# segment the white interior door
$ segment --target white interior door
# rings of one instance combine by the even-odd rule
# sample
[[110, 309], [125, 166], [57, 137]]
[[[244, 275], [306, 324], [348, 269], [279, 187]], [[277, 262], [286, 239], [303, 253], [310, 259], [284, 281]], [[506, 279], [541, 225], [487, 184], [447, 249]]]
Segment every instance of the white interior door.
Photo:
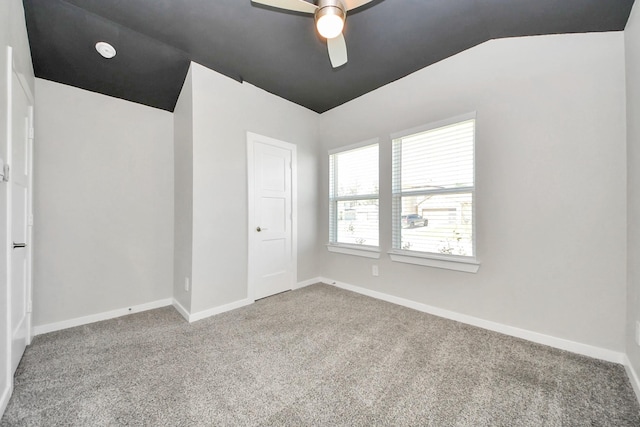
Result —
[[10, 138], [8, 146], [8, 156], [10, 168], [8, 186], [10, 215], [9, 216], [9, 283], [10, 289], [11, 363], [12, 373], [16, 369], [30, 339], [30, 236], [29, 229], [30, 203], [30, 151], [32, 131], [32, 105], [29, 88], [25, 87], [14, 69], [11, 79], [11, 105]]
[[296, 279], [295, 206], [294, 198], [295, 192], [295, 145], [254, 134], [248, 133], [249, 219], [249, 297], [254, 300], [292, 289]]

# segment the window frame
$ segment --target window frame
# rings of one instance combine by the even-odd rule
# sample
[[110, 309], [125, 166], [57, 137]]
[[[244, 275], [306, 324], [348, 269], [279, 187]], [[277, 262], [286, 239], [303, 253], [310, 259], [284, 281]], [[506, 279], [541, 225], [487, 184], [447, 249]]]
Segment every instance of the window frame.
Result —
[[[391, 181], [392, 229], [392, 246], [388, 254], [393, 261], [472, 273], [477, 273], [480, 263], [477, 258], [477, 247], [476, 243], [477, 235], [476, 196], [477, 192], [476, 173], [476, 147], [477, 127], [476, 112], [471, 112], [393, 133], [390, 137], [392, 145], [392, 177]], [[408, 191], [403, 192], [399, 186], [401, 182], [398, 175], [401, 174], [401, 168], [394, 163], [398, 141], [397, 140], [420, 133], [468, 121], [474, 120], [474, 134], [472, 151], [473, 155], [473, 186], [469, 187]], [[472, 198], [472, 256], [467, 256], [448, 254], [439, 254], [430, 252], [411, 250], [401, 248], [401, 215], [402, 203], [396, 202], [407, 196], [432, 194], [456, 194], [458, 193], [470, 193]]]
[[[329, 190], [328, 194], [329, 208], [329, 241], [326, 246], [329, 252], [339, 253], [377, 259], [380, 257], [380, 147], [379, 138], [373, 138], [353, 144], [339, 147], [329, 150], [327, 158], [329, 162]], [[336, 196], [338, 181], [332, 174], [331, 165], [331, 156], [345, 152], [367, 147], [376, 145], [378, 150], [378, 172], [377, 176], [378, 190], [378, 194], [364, 194], [355, 196], [351, 195], [345, 196]], [[378, 200], [378, 245], [341, 243], [337, 241], [337, 214], [332, 215], [332, 212], [337, 212], [337, 204], [342, 201], [356, 201], [359, 200]], [[333, 188], [330, 187], [333, 182]]]

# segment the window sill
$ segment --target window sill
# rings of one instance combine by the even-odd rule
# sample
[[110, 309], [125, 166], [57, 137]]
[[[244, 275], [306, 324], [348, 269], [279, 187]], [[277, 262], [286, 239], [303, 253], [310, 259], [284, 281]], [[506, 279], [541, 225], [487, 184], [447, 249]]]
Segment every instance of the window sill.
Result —
[[452, 256], [441, 256], [434, 254], [429, 254], [411, 251], [398, 250], [388, 252], [392, 261], [452, 270], [471, 273], [475, 273], [479, 270], [480, 264], [475, 258]]
[[338, 244], [327, 244], [327, 248], [329, 252], [339, 253], [344, 254], [357, 256], [376, 259], [380, 259], [380, 252], [379, 247], [369, 246], [361, 246]]

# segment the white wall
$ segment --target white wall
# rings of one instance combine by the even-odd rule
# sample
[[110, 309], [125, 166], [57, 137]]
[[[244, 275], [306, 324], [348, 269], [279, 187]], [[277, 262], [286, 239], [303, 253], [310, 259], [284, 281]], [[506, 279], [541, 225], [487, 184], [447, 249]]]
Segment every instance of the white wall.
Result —
[[[0, 4], [0, 104], [2, 105], [0, 117], [0, 158], [6, 161], [7, 157], [7, 115], [6, 107], [9, 101], [7, 90], [7, 46], [11, 46], [13, 50], [13, 58], [17, 72], [23, 75], [33, 94], [34, 86], [34, 75], [26, 30], [23, 7], [21, 0], [2, 0]], [[2, 414], [10, 396], [12, 384], [12, 372], [10, 372], [10, 339], [8, 315], [9, 316], [7, 270], [7, 256], [6, 249], [8, 245], [6, 221], [7, 199], [7, 188], [5, 183], [0, 183], [0, 343], [0, 415]]]
[[640, 6], [636, 2], [625, 30], [626, 70], [627, 104], [627, 155], [628, 187], [627, 191], [628, 199], [628, 240], [627, 269], [628, 273], [627, 304], [627, 324], [626, 345], [627, 355], [637, 375], [640, 375], [640, 347], [635, 343], [634, 336], [636, 327], [635, 322], [640, 320], [640, 249]]
[[319, 270], [316, 260], [317, 224], [319, 220], [316, 203], [318, 199], [318, 173], [317, 114], [248, 84], [241, 84], [193, 62], [191, 68], [193, 83], [193, 277], [192, 312], [197, 312], [245, 299], [247, 295], [247, 259], [248, 255], [247, 206], [247, 167], [246, 132], [249, 131], [285, 141], [297, 145], [299, 202], [297, 215], [301, 219], [298, 225], [298, 282], [318, 276]]
[[[320, 119], [322, 154], [322, 239], [327, 240], [327, 150], [379, 136], [381, 141], [381, 260], [373, 260], [319, 250], [323, 275], [329, 278], [460, 313], [532, 331], [620, 352], [625, 350], [626, 190], [624, 53], [622, 32], [501, 39], [485, 43], [413, 74], [323, 114]], [[477, 111], [477, 204], [477, 255], [482, 264], [477, 275], [390, 262], [386, 252], [391, 246], [391, 145], [388, 134], [472, 111]], [[380, 277], [371, 276], [371, 264], [380, 266]]]
[[48, 81], [36, 79], [36, 143], [34, 163], [34, 325], [38, 326], [172, 297], [173, 257], [173, 118], [171, 113]]
[[192, 73], [191, 68], [187, 75], [173, 114], [174, 120], [174, 262], [173, 285], [173, 297], [186, 311], [191, 312], [191, 293], [185, 290], [184, 281], [192, 276], [193, 214], [193, 96]]

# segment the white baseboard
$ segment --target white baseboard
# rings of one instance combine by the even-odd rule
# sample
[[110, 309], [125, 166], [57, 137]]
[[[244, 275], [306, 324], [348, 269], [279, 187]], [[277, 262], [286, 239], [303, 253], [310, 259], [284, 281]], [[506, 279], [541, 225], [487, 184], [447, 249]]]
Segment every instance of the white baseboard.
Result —
[[640, 378], [631, 363], [627, 356], [625, 354], [625, 361], [624, 365], [628, 376], [637, 398], [640, 404]]
[[[248, 298], [247, 299], [239, 300], [231, 303], [205, 310], [191, 314], [177, 301], [174, 299], [173, 304], [177, 311], [186, 319], [191, 323], [206, 318], [229, 311], [249, 305], [255, 302]], [[309, 279], [296, 283], [292, 289], [299, 289], [314, 284], [322, 282], [324, 278], [318, 277]]]
[[174, 299], [168, 298], [138, 305], [123, 308], [82, 317], [75, 318], [48, 324], [34, 326], [33, 331], [34, 336], [56, 331], [110, 319], [130, 314], [172, 305]]
[[188, 310], [182, 306], [174, 297], [172, 304], [177, 311], [182, 315], [185, 320], [189, 321], [189, 315], [190, 317]]
[[[4, 389], [0, 397], [0, 417], [1, 419], [5, 411], [13, 391], [13, 383], [9, 383], [4, 385]], [[13, 379], [13, 375], [10, 379], [12, 381]]]
[[188, 321], [191, 323], [209, 317], [229, 311], [255, 303], [250, 299], [243, 299], [230, 303], [220, 306], [215, 307], [188, 315]]
[[33, 329], [33, 336], [65, 329], [119, 317], [130, 314], [172, 305], [189, 323], [251, 304], [255, 302], [249, 299], [245, 299], [191, 314], [175, 299], [171, 298], [110, 311], [48, 324], [35, 326]]
[[624, 364], [626, 356], [624, 353], [576, 342], [491, 321], [447, 310], [387, 294], [348, 284], [325, 278], [322, 278], [322, 282], [344, 289], [430, 314], [511, 336], [568, 351], [590, 357], [615, 363]]
[[321, 277], [317, 277], [309, 279], [297, 283], [294, 287], [293, 290], [298, 289], [318, 283], [323, 282], [323, 278]]

